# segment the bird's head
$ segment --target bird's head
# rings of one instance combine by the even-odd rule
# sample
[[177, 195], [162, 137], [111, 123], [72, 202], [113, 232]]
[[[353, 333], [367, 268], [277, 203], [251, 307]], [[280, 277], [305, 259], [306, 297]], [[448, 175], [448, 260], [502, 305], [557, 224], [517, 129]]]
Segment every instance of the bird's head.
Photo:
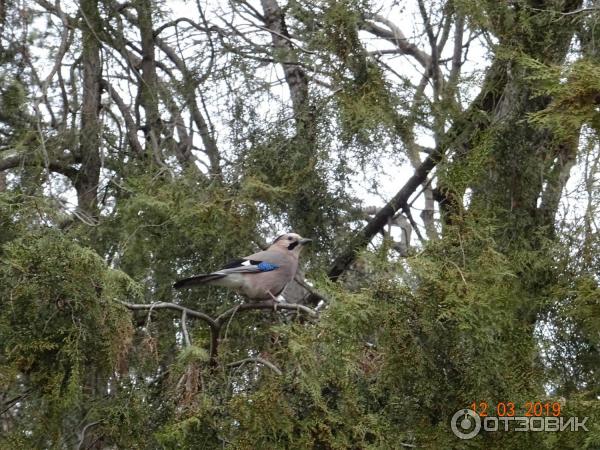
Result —
[[311, 239], [303, 238], [299, 235], [295, 233], [287, 233], [279, 236], [275, 239], [269, 249], [275, 249], [280, 251], [289, 252], [293, 253], [295, 255], [299, 255], [304, 245], [308, 244], [312, 241]]

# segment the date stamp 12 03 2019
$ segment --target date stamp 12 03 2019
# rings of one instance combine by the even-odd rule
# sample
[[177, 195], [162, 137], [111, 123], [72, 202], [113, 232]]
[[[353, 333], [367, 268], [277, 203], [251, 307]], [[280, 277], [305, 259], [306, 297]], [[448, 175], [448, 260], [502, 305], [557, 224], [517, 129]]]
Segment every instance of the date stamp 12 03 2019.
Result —
[[499, 402], [494, 405], [484, 401], [472, 402], [468, 407], [481, 417], [491, 416], [504, 417], [513, 417], [517, 416], [532, 417], [561, 417], [561, 402], [555, 402], [527, 401], [521, 408], [513, 402]]
[[562, 412], [562, 406], [560, 402], [550, 402], [534, 401], [526, 402], [522, 405], [510, 401], [491, 404], [485, 401], [471, 403], [468, 408], [461, 409], [453, 415], [450, 425], [453, 432], [459, 439], [472, 439], [482, 431], [489, 432], [509, 431], [524, 432], [535, 432], [588, 431], [586, 424], [588, 417], [581, 418], [577, 417], [563, 417]]

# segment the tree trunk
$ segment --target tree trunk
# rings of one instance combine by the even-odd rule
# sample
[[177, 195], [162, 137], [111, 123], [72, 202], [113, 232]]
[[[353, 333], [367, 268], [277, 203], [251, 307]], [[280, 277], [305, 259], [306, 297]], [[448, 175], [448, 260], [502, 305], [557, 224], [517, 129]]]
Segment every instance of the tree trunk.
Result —
[[100, 55], [101, 44], [93, 30], [101, 28], [101, 22], [97, 2], [93, 0], [83, 0], [81, 4], [81, 12], [83, 16], [82, 35], [83, 45], [82, 56], [83, 78], [83, 94], [81, 112], [81, 124], [79, 148], [79, 156], [82, 166], [73, 180], [77, 192], [79, 209], [94, 219], [98, 214], [98, 206], [97, 202], [98, 188], [101, 164], [100, 148], [101, 144], [100, 136], [101, 130], [101, 124], [99, 119], [101, 92], [101, 77], [102, 71]]
[[160, 145], [162, 130], [161, 122], [158, 105], [159, 101], [158, 90], [159, 88], [157, 79], [155, 53], [155, 39], [153, 31], [152, 10], [152, 2], [149, 0], [138, 0], [133, 3], [138, 17], [138, 22], [141, 38], [142, 57], [141, 66], [141, 82], [139, 88], [139, 102], [144, 110], [145, 118], [145, 122], [143, 128], [146, 138], [146, 150], [151, 149], [154, 156], [160, 165], [162, 159], [160, 155]]

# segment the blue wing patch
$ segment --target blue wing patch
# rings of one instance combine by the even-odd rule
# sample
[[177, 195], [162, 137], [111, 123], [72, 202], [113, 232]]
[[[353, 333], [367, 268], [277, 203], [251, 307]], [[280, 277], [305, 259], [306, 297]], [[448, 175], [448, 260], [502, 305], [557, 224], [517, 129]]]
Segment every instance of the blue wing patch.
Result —
[[256, 267], [262, 272], [266, 272], [278, 269], [280, 267], [279, 266], [268, 262], [262, 261], [264, 262], [260, 262]]

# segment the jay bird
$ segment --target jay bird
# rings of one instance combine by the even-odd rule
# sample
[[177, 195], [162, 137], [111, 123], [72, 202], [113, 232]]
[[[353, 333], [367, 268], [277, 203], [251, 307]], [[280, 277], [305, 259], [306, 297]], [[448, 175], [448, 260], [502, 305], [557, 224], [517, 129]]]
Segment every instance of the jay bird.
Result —
[[233, 260], [217, 271], [180, 280], [172, 286], [176, 289], [205, 285], [223, 286], [234, 290], [252, 300], [265, 300], [272, 299], [277, 301], [277, 297], [293, 278], [297, 270], [299, 255], [304, 245], [312, 241], [295, 233], [289, 233], [278, 236], [268, 249], [242, 258]]

